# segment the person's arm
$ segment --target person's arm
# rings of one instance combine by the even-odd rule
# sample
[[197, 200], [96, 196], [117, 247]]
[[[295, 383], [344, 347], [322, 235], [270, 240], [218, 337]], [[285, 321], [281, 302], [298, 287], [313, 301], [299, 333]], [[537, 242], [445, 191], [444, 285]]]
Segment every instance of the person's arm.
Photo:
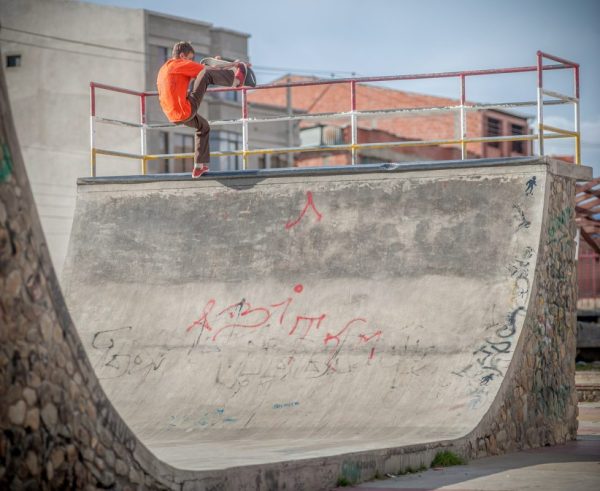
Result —
[[181, 60], [172, 68], [171, 73], [175, 74], [184, 75], [191, 77], [196, 77], [205, 66], [203, 64], [190, 60]]

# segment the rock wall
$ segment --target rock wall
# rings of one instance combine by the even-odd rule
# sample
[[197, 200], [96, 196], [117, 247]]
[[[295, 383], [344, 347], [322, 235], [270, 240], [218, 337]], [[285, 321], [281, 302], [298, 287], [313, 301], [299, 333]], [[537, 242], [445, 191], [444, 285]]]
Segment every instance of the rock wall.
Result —
[[0, 489], [58, 489], [111, 488], [124, 489], [143, 486], [153, 489], [166, 489], [170, 485], [152, 476], [160, 467], [137, 441], [106, 399], [85, 354], [65, 306], [49, 256], [28, 182], [11, 117], [3, 73], [0, 79], [0, 144], [1, 148], [0, 183]]
[[465, 448], [465, 455], [471, 458], [548, 445], [562, 444], [577, 437], [577, 393], [575, 387], [576, 319], [576, 283], [574, 201], [575, 191], [575, 181], [570, 178], [549, 174], [546, 199], [547, 203], [537, 260], [534, 286], [522, 337], [516, 350], [522, 350], [522, 356], [514, 356], [511, 368], [512, 375], [506, 378], [498, 398], [499, 406], [491, 408], [479, 427], [470, 437]]

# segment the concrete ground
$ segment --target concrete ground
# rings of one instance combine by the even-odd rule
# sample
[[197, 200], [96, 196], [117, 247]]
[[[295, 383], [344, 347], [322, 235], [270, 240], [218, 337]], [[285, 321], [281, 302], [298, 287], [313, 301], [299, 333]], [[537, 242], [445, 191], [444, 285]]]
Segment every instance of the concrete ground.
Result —
[[354, 487], [344, 487], [335, 489], [368, 491], [373, 490], [398, 489], [416, 491], [434, 490], [473, 491], [537, 490], [552, 491], [557, 490], [579, 491], [600, 490], [600, 402], [579, 403], [579, 428], [577, 441], [564, 445], [530, 450], [472, 461], [468, 465], [434, 469], [410, 475], [392, 477], [384, 480], [370, 482]]

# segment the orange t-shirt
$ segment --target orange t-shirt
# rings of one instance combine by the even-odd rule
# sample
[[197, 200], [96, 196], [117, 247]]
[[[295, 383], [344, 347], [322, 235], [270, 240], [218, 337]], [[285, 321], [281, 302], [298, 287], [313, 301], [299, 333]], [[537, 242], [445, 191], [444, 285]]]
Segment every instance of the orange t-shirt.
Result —
[[157, 83], [160, 104], [167, 118], [172, 122], [178, 122], [188, 119], [191, 115], [191, 106], [187, 96], [188, 87], [191, 79], [196, 77], [205, 65], [189, 60], [180, 58], [176, 59], [174, 58], [168, 60], [160, 69], [158, 74]]

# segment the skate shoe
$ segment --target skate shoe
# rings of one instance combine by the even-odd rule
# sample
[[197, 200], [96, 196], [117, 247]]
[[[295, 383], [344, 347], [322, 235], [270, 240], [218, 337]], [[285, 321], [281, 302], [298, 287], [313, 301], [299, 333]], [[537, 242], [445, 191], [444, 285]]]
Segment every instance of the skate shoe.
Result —
[[200, 167], [195, 167], [192, 171], [192, 178], [194, 179], [198, 178], [204, 174], [209, 170], [209, 167], [204, 164]]
[[245, 63], [243, 62], [238, 62], [237, 64], [237, 68], [234, 75], [234, 86], [242, 86], [245, 84], [247, 71], [247, 67]]

